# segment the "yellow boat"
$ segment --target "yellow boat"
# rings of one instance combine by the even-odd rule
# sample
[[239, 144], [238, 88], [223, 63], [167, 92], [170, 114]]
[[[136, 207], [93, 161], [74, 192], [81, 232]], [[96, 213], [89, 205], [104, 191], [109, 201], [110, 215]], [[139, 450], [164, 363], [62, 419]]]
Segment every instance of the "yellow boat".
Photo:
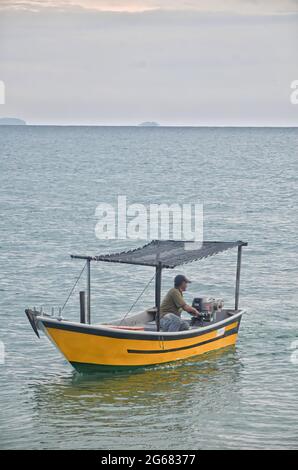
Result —
[[[85, 259], [87, 271], [87, 310], [85, 306], [85, 292], [80, 292], [80, 322], [71, 322], [60, 316], [56, 317], [34, 309], [26, 309], [25, 311], [32, 327], [39, 338], [39, 331], [44, 332], [72, 366], [80, 372], [103, 371], [150, 366], [178, 361], [236, 344], [241, 318], [245, 310], [239, 308], [240, 271], [242, 247], [247, 246], [247, 242], [203, 242], [199, 248], [195, 242], [186, 242], [153, 240], [145, 246], [126, 252], [96, 256], [71, 255], [74, 259]], [[234, 308], [222, 308], [214, 309], [208, 314], [202, 311], [199, 323], [190, 321], [190, 329], [176, 332], [160, 331], [159, 315], [161, 290], [161, 276], [163, 268], [172, 268], [185, 263], [204, 258], [234, 247], [238, 247]], [[155, 267], [155, 303], [154, 307], [109, 323], [91, 324], [91, 299], [90, 266], [92, 261], [114, 262]]]

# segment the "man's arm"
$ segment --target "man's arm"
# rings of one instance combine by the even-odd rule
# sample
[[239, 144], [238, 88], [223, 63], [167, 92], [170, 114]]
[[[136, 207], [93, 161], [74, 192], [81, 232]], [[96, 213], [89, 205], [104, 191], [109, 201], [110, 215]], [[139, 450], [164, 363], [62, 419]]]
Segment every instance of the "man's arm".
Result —
[[187, 304], [185, 304], [182, 306], [183, 310], [184, 310], [189, 313], [195, 316], [198, 316], [199, 315], [199, 311], [195, 308]]
[[185, 311], [191, 314], [191, 315], [198, 316], [199, 314], [198, 310], [187, 304], [184, 299], [181, 293], [178, 292], [174, 290], [173, 295], [172, 293], [172, 298], [177, 308], [181, 308]]

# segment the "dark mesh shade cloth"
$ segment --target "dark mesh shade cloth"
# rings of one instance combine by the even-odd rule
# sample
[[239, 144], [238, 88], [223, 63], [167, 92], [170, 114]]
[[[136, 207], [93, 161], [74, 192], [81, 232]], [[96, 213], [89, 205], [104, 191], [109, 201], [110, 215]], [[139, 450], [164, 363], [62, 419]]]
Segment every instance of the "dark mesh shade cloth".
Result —
[[196, 260], [202, 259], [238, 246], [247, 245], [247, 243], [240, 241], [232, 242], [210, 241], [204, 241], [201, 245], [197, 242], [190, 242], [167, 240], [154, 240], [142, 247], [132, 250], [111, 254], [101, 255], [93, 257], [87, 257], [76, 255], [71, 256], [75, 258], [87, 258], [98, 261], [121, 263], [152, 266], [157, 266], [160, 261], [163, 267], [172, 268]]

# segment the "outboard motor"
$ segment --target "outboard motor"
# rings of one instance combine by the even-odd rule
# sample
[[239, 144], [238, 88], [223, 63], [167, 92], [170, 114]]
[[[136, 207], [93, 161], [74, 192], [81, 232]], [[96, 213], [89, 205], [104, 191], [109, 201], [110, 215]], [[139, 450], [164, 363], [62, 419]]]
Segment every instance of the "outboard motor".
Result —
[[215, 320], [216, 315], [216, 311], [221, 310], [223, 307], [224, 303], [222, 299], [216, 299], [209, 297], [197, 297], [193, 299], [192, 306], [197, 309], [200, 313], [200, 315], [199, 319], [203, 322], [209, 322]]

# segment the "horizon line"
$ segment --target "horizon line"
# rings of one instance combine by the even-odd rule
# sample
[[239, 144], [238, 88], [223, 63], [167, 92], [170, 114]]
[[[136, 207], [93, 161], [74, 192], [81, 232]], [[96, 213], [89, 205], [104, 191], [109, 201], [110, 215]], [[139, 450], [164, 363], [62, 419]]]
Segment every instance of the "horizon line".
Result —
[[27, 123], [25, 120], [25, 124], [3, 124], [2, 125], [0, 121], [0, 127], [126, 127], [149, 128], [167, 128], [171, 127], [175, 128], [179, 127], [192, 128], [297, 128], [298, 124], [288, 124], [284, 125], [280, 124], [273, 125], [265, 124], [246, 124], [222, 124], [201, 124], [197, 125], [178, 124], [166, 124], [150, 125], [146, 126], [139, 124], [63, 124]]

